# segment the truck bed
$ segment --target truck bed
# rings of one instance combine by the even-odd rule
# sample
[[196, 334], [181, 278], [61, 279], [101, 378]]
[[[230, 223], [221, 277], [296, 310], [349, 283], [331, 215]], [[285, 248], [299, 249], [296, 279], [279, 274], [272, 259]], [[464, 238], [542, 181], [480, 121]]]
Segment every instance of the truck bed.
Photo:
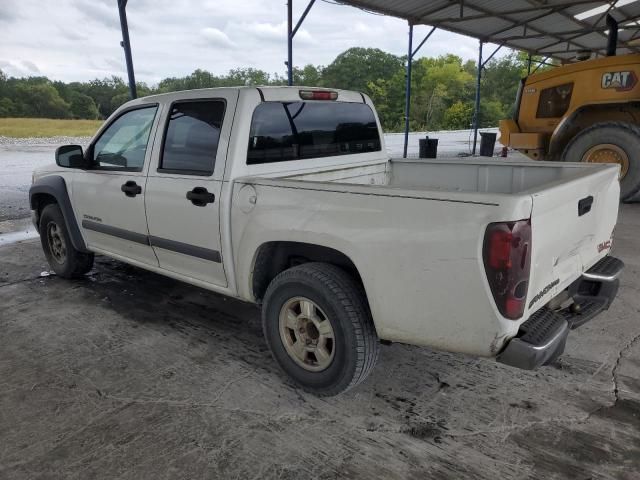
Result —
[[[519, 324], [566, 288], [608, 253], [612, 232], [616, 222], [619, 194], [618, 167], [610, 164], [582, 164], [493, 160], [414, 160], [392, 159], [384, 161], [326, 165], [305, 171], [303, 166], [262, 176], [239, 177], [233, 189], [232, 223], [234, 252], [252, 251], [261, 244], [282, 237], [283, 228], [291, 240], [325, 245], [345, 253], [359, 270], [368, 295], [375, 324], [380, 338], [478, 355], [494, 356], [504, 343], [518, 332]], [[532, 228], [531, 273], [528, 285], [525, 315], [518, 321], [502, 319], [492, 301], [482, 261], [483, 238], [489, 223], [529, 220]], [[235, 259], [242, 276], [251, 276], [251, 259], [236, 255]], [[586, 202], [589, 209], [582, 213], [580, 205]], [[405, 305], [400, 311], [393, 305]]]
[[322, 182], [328, 182], [385, 186], [398, 189], [452, 192], [507, 194], [527, 194], [562, 183], [590, 175], [602, 169], [601, 165], [577, 163], [545, 162], [480, 159], [440, 159], [427, 160], [391, 159], [391, 161], [355, 167], [332, 169], [281, 177], [282, 179]]

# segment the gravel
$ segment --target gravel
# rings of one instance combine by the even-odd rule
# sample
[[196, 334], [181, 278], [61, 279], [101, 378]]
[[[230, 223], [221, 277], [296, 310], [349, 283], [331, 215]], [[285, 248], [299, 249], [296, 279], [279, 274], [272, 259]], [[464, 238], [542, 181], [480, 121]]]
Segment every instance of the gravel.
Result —
[[0, 136], [0, 146], [48, 146], [76, 144], [81, 145], [88, 145], [90, 141], [91, 137], [71, 137], [67, 136], [45, 137], [17, 138]]

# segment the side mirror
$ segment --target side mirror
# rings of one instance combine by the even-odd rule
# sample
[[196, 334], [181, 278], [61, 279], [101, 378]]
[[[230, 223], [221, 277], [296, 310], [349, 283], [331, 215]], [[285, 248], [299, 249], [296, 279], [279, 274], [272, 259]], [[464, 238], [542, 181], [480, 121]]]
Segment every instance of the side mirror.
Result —
[[69, 168], [85, 168], [85, 163], [82, 146], [76, 145], [65, 145], [57, 148], [55, 154], [56, 164], [59, 166]]

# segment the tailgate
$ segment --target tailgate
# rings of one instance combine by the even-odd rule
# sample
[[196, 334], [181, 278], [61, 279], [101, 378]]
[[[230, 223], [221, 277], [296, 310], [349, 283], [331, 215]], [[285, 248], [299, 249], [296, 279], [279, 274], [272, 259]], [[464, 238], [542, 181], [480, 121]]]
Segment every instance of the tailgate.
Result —
[[618, 167], [614, 165], [583, 165], [584, 173], [568, 182], [561, 183], [532, 194], [533, 204], [531, 217], [532, 233], [532, 257], [530, 283], [527, 300], [527, 313], [531, 313], [543, 306], [551, 299], [582, 275], [581, 274], [609, 252], [614, 228], [617, 221], [619, 194]]

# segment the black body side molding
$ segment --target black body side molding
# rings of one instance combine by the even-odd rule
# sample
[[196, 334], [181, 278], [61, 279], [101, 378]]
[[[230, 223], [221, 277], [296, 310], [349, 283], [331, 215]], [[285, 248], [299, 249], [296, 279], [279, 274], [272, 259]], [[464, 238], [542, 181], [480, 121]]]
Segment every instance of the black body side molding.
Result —
[[81, 234], [73, 211], [64, 179], [61, 176], [55, 175], [46, 176], [38, 180], [30, 187], [29, 196], [30, 208], [37, 212], [43, 196], [50, 196], [54, 198], [62, 211], [64, 217], [67, 230], [69, 233], [74, 248], [84, 253], [88, 253], [86, 246]]
[[196, 246], [172, 240], [154, 236], [150, 236], [143, 234], [84, 219], [81, 224], [83, 228], [119, 238], [140, 244], [147, 245], [199, 258], [217, 263], [221, 263], [221, 256], [219, 251]]

